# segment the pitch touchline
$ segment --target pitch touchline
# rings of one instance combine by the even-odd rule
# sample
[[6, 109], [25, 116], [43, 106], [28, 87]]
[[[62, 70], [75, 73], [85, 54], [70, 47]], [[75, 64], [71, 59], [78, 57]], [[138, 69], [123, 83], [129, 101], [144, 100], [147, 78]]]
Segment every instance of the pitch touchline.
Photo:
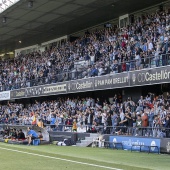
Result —
[[48, 156], [44, 155], [38, 154], [27, 152], [16, 150], [6, 148], [0, 147], [0, 149], [4, 150], [8, 150], [9, 151], [21, 153], [31, 155], [42, 157], [47, 158], [59, 160], [65, 161], [78, 164], [86, 165], [96, 167], [108, 169], [115, 170], [122, 170], [124, 169], [120, 169], [104, 166], [95, 164], [91, 164], [83, 162], [75, 161], [67, 159], [60, 158]]

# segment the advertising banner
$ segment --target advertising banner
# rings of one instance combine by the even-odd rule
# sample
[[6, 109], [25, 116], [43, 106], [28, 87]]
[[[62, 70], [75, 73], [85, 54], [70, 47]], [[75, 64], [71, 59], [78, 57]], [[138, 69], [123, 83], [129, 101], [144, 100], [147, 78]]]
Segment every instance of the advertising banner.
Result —
[[17, 99], [25, 97], [25, 91], [27, 90], [23, 89], [18, 89], [20, 90], [16, 90], [10, 91], [11, 99]]
[[94, 78], [90, 78], [88, 79], [84, 79], [78, 80], [67, 82], [67, 91], [68, 93], [77, 92], [92, 91], [94, 90]]
[[[149, 146], [158, 146], [159, 149], [160, 147], [160, 139], [152, 138], [133, 137], [117, 136], [110, 136], [109, 141], [112, 142], [121, 142], [123, 144], [123, 148], [126, 150], [131, 150], [132, 145], [138, 145]], [[140, 149], [140, 147], [139, 146], [135, 146], [135, 147], [133, 146], [133, 151], [134, 150], [139, 151]], [[141, 147], [141, 151], [148, 151], [148, 147]], [[153, 147], [151, 148], [151, 152], [157, 152], [157, 148]]]
[[126, 87], [130, 85], [129, 82], [129, 77], [127, 71], [126, 73], [122, 73], [111, 75], [111, 74], [106, 76], [96, 77], [95, 76], [94, 88], [95, 90], [106, 89], [112, 89], [120, 87]]
[[162, 138], [161, 141], [161, 150], [160, 148], [161, 152], [162, 153], [166, 153], [170, 154], [170, 138]]
[[6, 100], [10, 100], [10, 91], [2, 91], [4, 92], [0, 92], [0, 101]]
[[15, 90], [13, 90], [9, 92], [1, 92], [1, 96], [2, 95], [0, 100], [9, 100], [10, 92], [11, 94], [11, 99], [15, 99], [31, 97], [45, 96], [69, 93], [73, 93], [89, 91], [93, 91], [109, 89], [113, 89], [127, 87], [139, 86], [157, 84], [165, 83], [169, 83], [170, 81], [170, 65], [165, 67], [154, 68], [141, 70], [114, 74], [110, 74], [108, 75], [95, 77], [64, 82], [55, 84], [36, 86], [23, 89]]
[[43, 89], [43, 93], [42, 91], [43, 95], [46, 94], [56, 94], [60, 93], [58, 94], [62, 93], [66, 93], [67, 91], [66, 83], [57, 83], [59, 84], [55, 84], [44, 86]]
[[25, 90], [25, 97], [33, 97], [34, 95], [34, 97], [38, 96], [36, 97], [41, 96], [45, 96], [58, 94], [62, 94], [67, 92], [66, 83], [58, 83], [60, 84], [55, 84], [40, 86], [33, 87], [27, 88]]
[[170, 81], [170, 66], [166, 66], [166, 67], [155, 68], [153, 69], [141, 70], [137, 71], [129, 72], [130, 76], [130, 84], [131, 86], [142, 85], [158, 84], [165, 83], [169, 83]]

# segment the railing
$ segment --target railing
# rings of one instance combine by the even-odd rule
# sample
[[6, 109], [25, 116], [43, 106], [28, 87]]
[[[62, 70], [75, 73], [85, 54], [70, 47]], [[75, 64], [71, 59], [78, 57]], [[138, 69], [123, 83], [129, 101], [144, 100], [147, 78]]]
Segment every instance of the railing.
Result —
[[[83, 133], [84, 132], [89, 133], [96, 133], [107, 134], [120, 135], [137, 136], [153, 137], [166, 138], [170, 138], [170, 128], [160, 127], [137, 127], [119, 126], [101, 126], [103, 125], [98, 126], [84, 125], [82, 126], [78, 126], [80, 132], [84, 129]], [[48, 131], [68, 131], [73, 132], [72, 126], [71, 125], [67, 125], [61, 124], [57, 126], [56, 125], [52, 125], [46, 124], [45, 126], [47, 127]]]
[[[119, 62], [115, 64], [111, 63], [111, 61], [108, 61], [108, 66], [103, 66], [103, 72], [99, 73], [90, 71], [90, 69], [84, 68], [83, 67], [81, 71], [77, 71], [79, 70], [75, 68], [74, 70], [70, 71], [64, 71], [61, 73], [55, 75], [44, 77], [37, 78], [35, 79], [31, 79], [15, 83], [2, 82], [2, 80], [0, 83], [3, 85], [0, 85], [0, 91], [5, 91], [23, 88], [29, 87], [55, 83], [67, 81], [80, 79], [85, 78], [93, 77], [111, 74], [114, 73], [118, 73], [131, 71], [135, 70], [151, 68], [163, 66], [170, 65], [170, 54], [164, 54], [157, 57], [153, 56], [147, 57], [141, 60], [145, 61], [139, 63], [140, 67], [139, 69], [138, 65], [137, 60], [126, 61], [124, 62]], [[90, 67], [93, 65], [89, 64]]]
[[[99, 125], [101, 126], [83, 125], [77, 125], [78, 129], [77, 131], [81, 133], [81, 132], [84, 133], [84, 132], [89, 133], [97, 133], [106, 134], [119, 135], [123, 135], [145, 137], [151, 137], [166, 138], [170, 138], [170, 128], [160, 127], [138, 127], [120, 126], [107, 126]], [[45, 127], [47, 131], [52, 131], [69, 132], [73, 132], [72, 125], [68, 125], [62, 124], [56, 125], [44, 124], [44, 129]], [[11, 126], [14, 127], [20, 126], [24, 126], [28, 127], [33, 125], [29, 124], [31, 125], [18, 124], [0, 124], [1, 127]]]

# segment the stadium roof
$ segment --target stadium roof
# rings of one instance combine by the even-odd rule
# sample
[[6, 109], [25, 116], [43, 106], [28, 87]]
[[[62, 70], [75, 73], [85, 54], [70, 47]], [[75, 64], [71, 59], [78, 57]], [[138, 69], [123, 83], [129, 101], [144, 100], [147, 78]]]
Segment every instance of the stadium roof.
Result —
[[[28, 7], [28, 0], [21, 0], [13, 6], [11, 6], [2, 13], [1, 12], [0, 17], [1, 21], [6, 18], [6, 23], [0, 23], [0, 52], [7, 52], [15, 49], [24, 47], [35, 44], [44, 42], [61, 36], [70, 34], [78, 31], [95, 25], [118, 17], [125, 14], [134, 12], [156, 4], [164, 2], [165, 0], [107, 0], [33, 0], [33, 7], [31, 8]], [[22, 44], [17, 43], [21, 40]]]
[[11, 6], [18, 2], [20, 0], [0, 0], [0, 13], [1, 13], [7, 9]]

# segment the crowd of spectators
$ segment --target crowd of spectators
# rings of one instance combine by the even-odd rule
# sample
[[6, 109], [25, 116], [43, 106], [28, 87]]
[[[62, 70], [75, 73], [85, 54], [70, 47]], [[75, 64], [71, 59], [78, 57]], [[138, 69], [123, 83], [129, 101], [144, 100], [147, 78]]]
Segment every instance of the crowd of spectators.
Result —
[[[164, 66], [169, 64], [169, 60], [170, 46], [169, 42], [170, 34], [170, 14], [165, 11], [144, 15], [135, 19], [135, 21], [126, 27], [120, 28], [116, 27], [106, 28], [102, 30], [97, 30], [91, 33], [87, 31], [83, 37], [79, 38], [73, 42], [69, 42], [64, 43], [59, 47], [53, 46], [49, 49], [47, 49], [43, 52], [38, 51], [27, 54], [26, 55], [20, 54], [12, 61], [0, 61], [0, 91], [9, 90], [48, 83], [48, 84], [53, 83], [76, 79], [98, 76], [120, 72], [145, 68]], [[84, 61], [81, 66], [76, 65], [81, 61]]]
[[138, 101], [139, 102], [134, 102], [130, 97], [126, 100], [122, 102], [121, 95], [116, 95], [112, 98], [102, 101], [98, 97], [96, 100], [90, 97], [82, 98], [58, 98], [52, 101], [47, 101], [41, 102], [37, 101], [33, 104], [28, 104], [25, 108], [23, 104], [11, 103], [6, 104], [8, 105], [0, 105], [0, 124], [5, 124], [36, 125], [43, 128], [47, 128], [50, 130], [59, 131], [74, 130], [74, 131], [83, 129], [85, 126], [87, 132], [94, 133], [101, 132], [99, 133], [116, 134], [121, 135], [123, 134], [139, 136], [143, 136], [164, 137], [170, 135], [170, 130], [166, 128], [170, 128], [170, 97], [169, 93], [162, 95], [156, 96], [150, 93], [145, 97], [141, 96]]
[[14, 128], [15, 129], [6, 128], [2, 133], [3, 138], [6, 139], [13, 139], [24, 140], [25, 139], [25, 135], [22, 130], [23, 129], [17, 130]]

